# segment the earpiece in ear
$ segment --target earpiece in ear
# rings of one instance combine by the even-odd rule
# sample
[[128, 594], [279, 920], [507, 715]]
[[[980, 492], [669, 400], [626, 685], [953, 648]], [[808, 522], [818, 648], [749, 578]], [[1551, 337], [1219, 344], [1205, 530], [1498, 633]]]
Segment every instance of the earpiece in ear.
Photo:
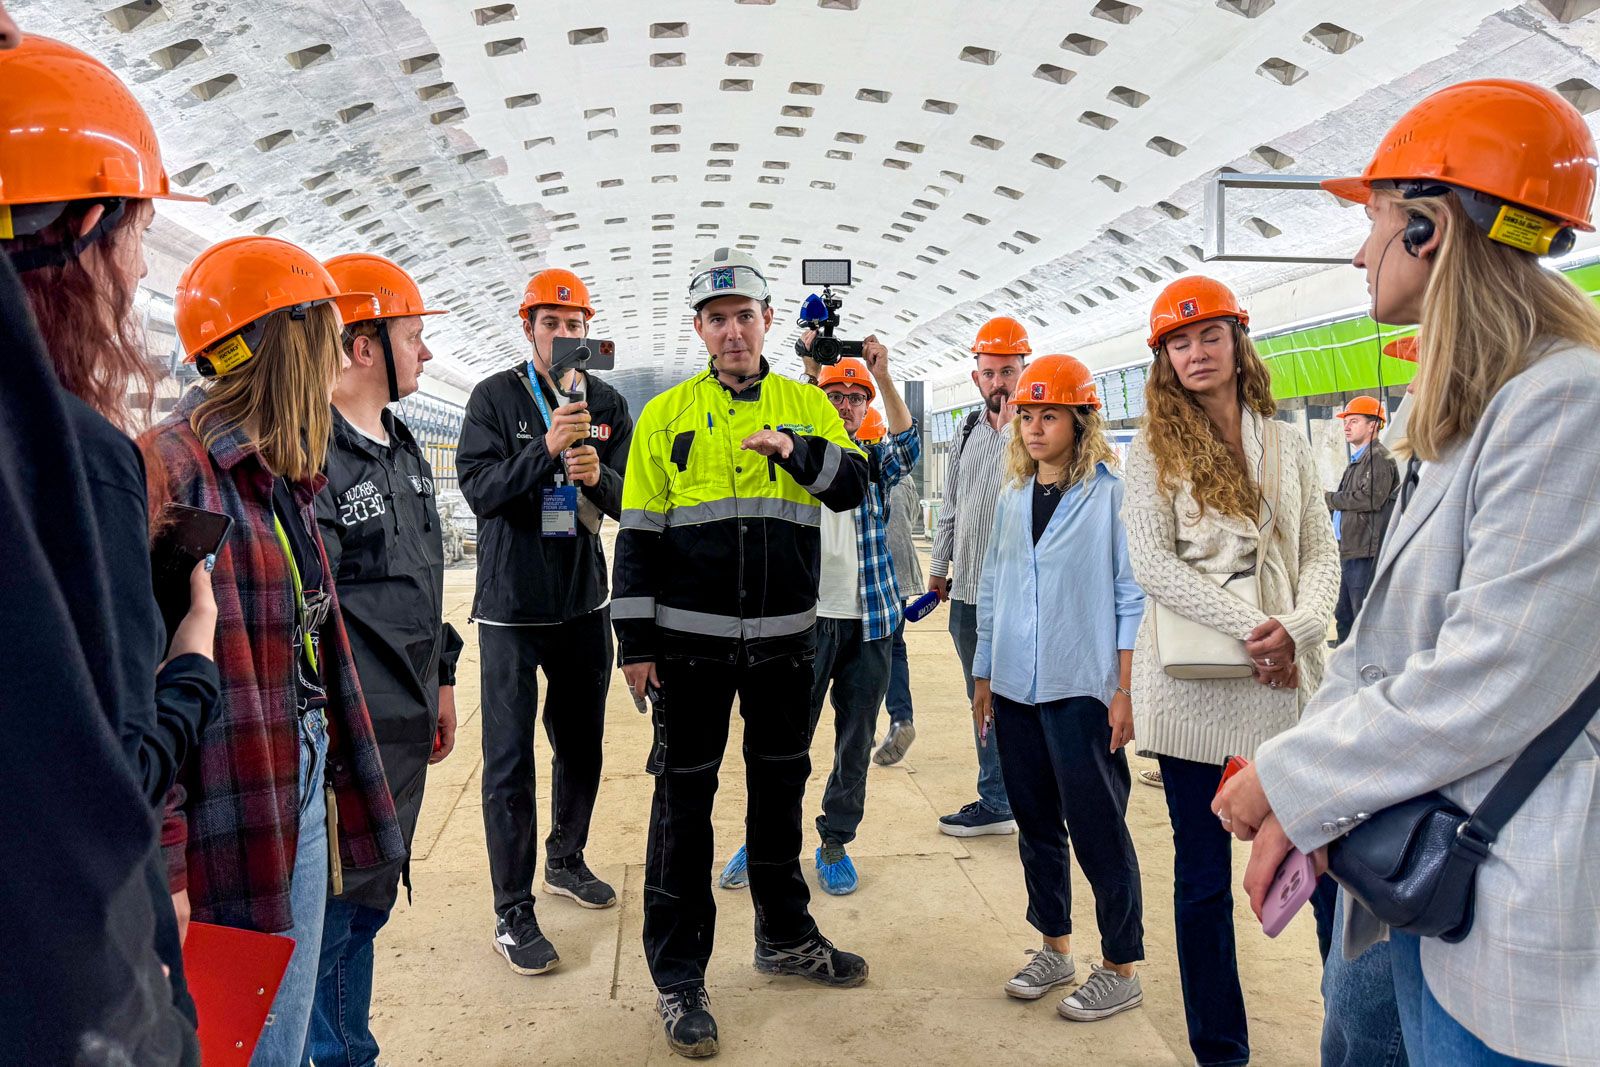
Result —
[[1402, 237], [1403, 246], [1408, 254], [1414, 257], [1419, 256], [1421, 247], [1432, 239], [1435, 233], [1435, 225], [1433, 221], [1420, 213], [1410, 212]]

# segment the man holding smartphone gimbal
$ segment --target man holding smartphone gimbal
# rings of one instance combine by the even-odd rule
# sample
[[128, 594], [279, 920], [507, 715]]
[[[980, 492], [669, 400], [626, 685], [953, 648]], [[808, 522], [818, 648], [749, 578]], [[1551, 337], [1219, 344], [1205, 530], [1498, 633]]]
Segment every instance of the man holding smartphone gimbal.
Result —
[[518, 974], [543, 974], [560, 961], [535, 919], [532, 887], [537, 862], [534, 733], [540, 669], [547, 683], [543, 725], [553, 753], [552, 824], [545, 843], [544, 890], [591, 908], [612, 907], [616, 893], [585, 864], [583, 852], [600, 780], [604, 709], [613, 660], [606, 565], [599, 537], [601, 514], [620, 518], [623, 475], [634, 425], [623, 396], [603, 381], [555, 354], [562, 338], [585, 338], [594, 312], [586, 285], [571, 271], [547, 268], [530, 279], [519, 311], [531, 349], [529, 360], [481, 380], [467, 403], [457, 459], [460, 488], [479, 522], [477, 584], [471, 619], [478, 624], [481, 655], [484, 817], [496, 915], [495, 947]]

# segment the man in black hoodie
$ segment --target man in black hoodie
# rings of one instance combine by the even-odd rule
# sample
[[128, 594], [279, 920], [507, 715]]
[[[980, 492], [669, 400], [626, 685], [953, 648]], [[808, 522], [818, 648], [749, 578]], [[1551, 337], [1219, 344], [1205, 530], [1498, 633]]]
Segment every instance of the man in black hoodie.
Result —
[[459, 486], [479, 522], [477, 588], [471, 617], [478, 624], [482, 678], [483, 807], [497, 921], [494, 945], [517, 974], [544, 974], [560, 961], [535, 919], [532, 886], [537, 861], [534, 732], [540, 668], [548, 682], [543, 723], [553, 753], [552, 824], [545, 843], [544, 890], [591, 908], [612, 907], [616, 893], [585, 864], [583, 852], [600, 780], [605, 701], [613, 665], [606, 567], [599, 536], [602, 515], [620, 518], [623, 474], [634, 424], [620, 393], [592, 374], [551, 366], [554, 339], [586, 336], [593, 311], [585, 284], [571, 271], [548, 269], [532, 277], [520, 308], [532, 358], [480, 381], [468, 401], [457, 457]]

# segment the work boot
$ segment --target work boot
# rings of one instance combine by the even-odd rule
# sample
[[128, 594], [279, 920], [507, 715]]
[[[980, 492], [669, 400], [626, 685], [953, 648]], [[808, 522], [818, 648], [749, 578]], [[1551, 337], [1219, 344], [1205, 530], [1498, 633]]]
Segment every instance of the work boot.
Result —
[[915, 725], [910, 721], [891, 723], [884, 740], [872, 757], [875, 764], [882, 766], [890, 766], [898, 763], [905, 756], [916, 737]]
[[703, 986], [698, 986], [669, 993], [658, 994], [658, 1009], [670, 1048], [676, 1053], [687, 1058], [704, 1058], [716, 1055], [719, 1050], [717, 1026], [709, 1008], [709, 997]]
[[794, 975], [820, 984], [837, 987], [851, 987], [861, 985], [867, 977], [868, 965], [862, 957], [840, 950], [818, 932], [793, 945], [780, 947], [758, 938], [754, 959], [754, 967], [758, 972], [773, 976]]

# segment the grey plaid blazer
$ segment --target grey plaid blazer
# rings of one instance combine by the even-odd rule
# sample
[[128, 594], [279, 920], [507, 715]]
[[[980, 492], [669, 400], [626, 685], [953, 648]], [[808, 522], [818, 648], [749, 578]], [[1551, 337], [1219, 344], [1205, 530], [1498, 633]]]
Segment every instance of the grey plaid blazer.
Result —
[[[1326, 679], [1297, 726], [1260, 747], [1256, 763], [1269, 800], [1291, 839], [1304, 851], [1320, 847], [1387, 806], [1438, 788], [1468, 811], [1480, 802], [1511, 761], [1600, 672], [1600, 353], [1564, 344], [1552, 347], [1497, 393], [1471, 437], [1438, 463], [1425, 464], [1407, 506], [1393, 517], [1356, 630], [1329, 663]], [[1459, 945], [1426, 939], [1421, 958], [1429, 988], [1448, 1013], [1492, 1048], [1515, 1057], [1560, 1065], [1600, 1062], [1600, 724], [1595, 719], [1507, 825], [1478, 876], [1475, 926]], [[1388, 933], [1368, 912], [1349, 905], [1345, 950], [1351, 956]]]

